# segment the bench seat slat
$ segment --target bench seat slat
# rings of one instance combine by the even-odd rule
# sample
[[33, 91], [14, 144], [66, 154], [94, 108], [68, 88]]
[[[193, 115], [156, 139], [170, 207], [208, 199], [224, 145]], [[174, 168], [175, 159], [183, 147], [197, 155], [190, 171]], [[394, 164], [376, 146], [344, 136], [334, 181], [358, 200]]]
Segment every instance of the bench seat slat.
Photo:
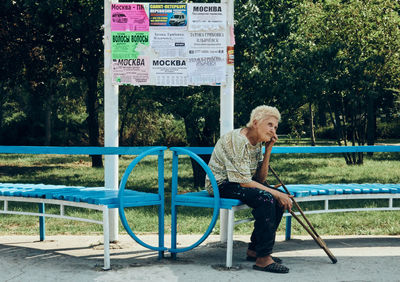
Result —
[[[36, 184], [3, 183], [2, 183], [0, 183], [0, 196], [40, 198], [63, 200], [73, 202], [81, 202], [99, 205], [106, 205], [111, 208], [117, 208], [119, 204], [118, 194], [118, 190], [113, 190], [102, 187], [94, 187], [72, 186], [58, 185]], [[161, 200], [160, 194], [135, 191], [133, 190], [124, 190], [124, 202], [126, 207], [131, 207], [138, 206], [159, 204]]]
[[[204, 207], [205, 205], [208, 207], [213, 208], [214, 202], [214, 198], [210, 196], [206, 190], [202, 190], [204, 191], [196, 192], [191, 192], [183, 194], [176, 195], [176, 202], [180, 204], [178, 205], [193, 206], [200, 206]], [[243, 204], [240, 200], [234, 199], [221, 198], [220, 202], [221, 208], [226, 209], [230, 209], [234, 206], [242, 205]]]
[[384, 193], [400, 193], [400, 184], [382, 184], [378, 183], [364, 184], [351, 183], [349, 184], [290, 184], [286, 185], [289, 191], [297, 197], [313, 196], [320, 195], [330, 195], [353, 194], [361, 194]]
[[[351, 183], [349, 184], [290, 184], [286, 185], [289, 191], [296, 197], [302, 197], [326, 195], [360, 194], [394, 193], [400, 193], [400, 184], [382, 184], [378, 183], [364, 184]], [[192, 192], [176, 195], [175, 201], [178, 205], [191, 206], [209, 207], [212, 208], [214, 203], [214, 198], [210, 196], [206, 190], [198, 192]], [[222, 209], [232, 209], [232, 207], [244, 204], [240, 200], [234, 199], [221, 198], [220, 203]], [[281, 187], [280, 190], [284, 191]]]
[[[118, 191], [99, 187], [68, 186], [62, 185], [32, 184], [4, 183], [0, 183], [0, 195], [5, 196], [31, 197], [64, 200], [78, 202], [84, 202], [94, 204], [101, 204], [116, 207], [118, 204]], [[322, 195], [359, 194], [392, 193], [400, 193], [400, 184], [382, 184], [378, 183], [364, 184], [351, 183], [349, 184], [291, 184], [285, 185], [295, 197], [302, 197]], [[182, 194], [176, 196], [176, 201], [182, 205], [191, 206], [202, 206], [206, 205], [213, 208], [214, 199], [208, 195], [206, 190], [198, 192], [193, 192]], [[158, 202], [160, 198], [158, 194], [126, 190], [124, 198], [124, 203], [128, 206], [135, 206], [135, 202]], [[240, 200], [223, 198], [221, 201], [221, 208], [231, 209], [233, 206], [237, 206], [242, 204]]]

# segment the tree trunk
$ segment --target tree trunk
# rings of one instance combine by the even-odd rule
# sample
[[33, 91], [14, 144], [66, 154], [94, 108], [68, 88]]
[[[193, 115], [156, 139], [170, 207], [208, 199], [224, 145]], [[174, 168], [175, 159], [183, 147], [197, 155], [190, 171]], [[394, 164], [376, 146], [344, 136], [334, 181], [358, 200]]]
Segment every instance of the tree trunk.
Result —
[[[374, 145], [375, 141], [376, 129], [376, 118], [375, 103], [374, 98], [370, 95], [369, 95], [367, 103], [367, 133], [367, 145]], [[370, 152], [366, 154], [371, 156], [374, 154], [371, 152]]]
[[[337, 142], [338, 146], [341, 146], [342, 134], [342, 130], [341, 123], [338, 112], [335, 109], [335, 112], [332, 111], [332, 108], [329, 104], [329, 111], [330, 117], [335, 129], [337, 138]], [[351, 159], [348, 153], [343, 153], [344, 159], [345, 157], [346, 164], [351, 164]]]
[[[88, 126], [89, 138], [89, 146], [100, 146], [99, 139], [99, 125], [97, 109], [96, 105], [97, 103], [97, 76], [87, 77], [88, 87], [86, 103], [86, 106], [88, 114], [87, 122]], [[102, 156], [100, 155], [91, 155], [92, 161], [92, 167], [103, 167]]]
[[[194, 188], [195, 190], [199, 190], [205, 187], [205, 180], [206, 174], [204, 170], [197, 162], [192, 159], [191, 160], [193, 172], [194, 184]], [[208, 164], [208, 163], [210, 159], [211, 155], [199, 155], [200, 158], [203, 159], [204, 162]]]
[[51, 125], [52, 111], [50, 106], [48, 105], [46, 106], [45, 121], [45, 140], [44, 145], [47, 146], [51, 145], [51, 136], [52, 138], [51, 129]]
[[[207, 142], [207, 138], [201, 138], [203, 137], [200, 130], [196, 125], [195, 119], [188, 118], [184, 118], [185, 125], [187, 136], [188, 142], [190, 146], [198, 146], [202, 147], [207, 146], [213, 146]], [[194, 185], [193, 189], [198, 190], [205, 187], [205, 178], [206, 174], [203, 168], [195, 161], [191, 158], [192, 167], [193, 171]], [[208, 164], [210, 159], [210, 155], [199, 155], [200, 159], [201, 158]]]
[[6, 95], [4, 90], [3, 89], [3, 83], [0, 82], [0, 144], [2, 144], [3, 134], [2, 135], [3, 127], [3, 105], [6, 100], [5, 94]]
[[133, 94], [128, 96], [127, 98], [127, 102], [125, 108], [126, 109], [121, 109], [121, 113], [123, 113], [123, 115], [120, 115], [120, 116], [121, 123], [120, 121], [119, 137], [120, 143], [121, 145], [125, 143], [125, 137], [124, 133], [125, 129], [128, 119], [128, 110], [132, 105], [135, 99], [134, 95]]
[[312, 108], [312, 104], [310, 101], [309, 106], [310, 122], [310, 132], [311, 142], [311, 146], [315, 146], [316, 144], [315, 134], [314, 127], [314, 117]]
[[52, 108], [54, 97], [54, 95], [51, 90], [49, 94], [49, 98], [46, 103], [45, 106], [45, 143], [44, 141], [45, 146], [47, 146], [51, 145], [52, 133]]

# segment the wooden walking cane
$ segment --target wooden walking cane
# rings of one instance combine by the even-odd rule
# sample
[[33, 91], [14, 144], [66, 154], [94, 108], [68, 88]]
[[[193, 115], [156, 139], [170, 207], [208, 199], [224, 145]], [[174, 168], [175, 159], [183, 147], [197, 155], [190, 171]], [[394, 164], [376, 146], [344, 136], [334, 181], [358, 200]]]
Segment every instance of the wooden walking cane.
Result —
[[[298, 204], [294, 199], [295, 198], [291, 198], [291, 199], [298, 210], [308, 225], [304, 224], [300, 218], [292, 211], [290, 211], [291, 214], [303, 227], [311, 236], [318, 245], [323, 249], [334, 264], [338, 261], [328, 248], [324, 241], [322, 239], [318, 234], [311, 223], [306, 217], [304, 213]], [[278, 176], [271, 166], [269, 166], [269, 168], [272, 173], [275, 177], [280, 183], [283, 188], [288, 195], [291, 195], [290, 192], [283, 183]]]

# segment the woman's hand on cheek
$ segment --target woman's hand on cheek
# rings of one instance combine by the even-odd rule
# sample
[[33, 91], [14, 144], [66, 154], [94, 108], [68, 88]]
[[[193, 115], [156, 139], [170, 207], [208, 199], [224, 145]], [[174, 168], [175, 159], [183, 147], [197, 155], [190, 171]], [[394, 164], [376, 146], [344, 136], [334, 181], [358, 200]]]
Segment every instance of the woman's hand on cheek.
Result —
[[269, 142], [268, 142], [270, 146], [273, 146], [275, 143], [276, 142], [278, 141], [278, 137], [275, 133], [274, 135], [270, 140]]

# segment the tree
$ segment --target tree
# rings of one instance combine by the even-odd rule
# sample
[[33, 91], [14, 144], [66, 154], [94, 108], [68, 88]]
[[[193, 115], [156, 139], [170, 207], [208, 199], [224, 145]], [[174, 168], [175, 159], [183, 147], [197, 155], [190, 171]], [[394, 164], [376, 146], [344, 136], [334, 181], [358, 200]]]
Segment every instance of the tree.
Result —
[[12, 94], [12, 89], [21, 88], [23, 73], [23, 69], [21, 66], [22, 61], [28, 53], [26, 46], [20, 44], [23, 37], [21, 33], [24, 32], [25, 22], [21, 16], [22, 9], [18, 7], [13, 7], [11, 2], [7, 1], [2, 1], [0, 4], [0, 18], [2, 19], [0, 31], [0, 48], [3, 52], [0, 52], [0, 129], [0, 142], [3, 144], [9, 144], [4, 136], [8, 136], [8, 140], [13, 138], [10, 134], [7, 135], [6, 128], [11, 128], [16, 119], [17, 120], [23, 119], [24, 113], [18, 106], [18, 101], [19, 95]]
[[303, 104], [302, 97], [297, 94], [295, 89], [288, 86], [288, 82], [284, 73], [282, 73], [282, 64], [287, 60], [286, 41], [291, 33], [295, 32], [297, 19], [296, 8], [302, 1], [298, 0], [285, 1], [281, 0], [273, 0], [271, 1], [236, 1], [235, 4], [235, 35], [236, 40], [235, 51], [235, 110], [237, 113], [235, 122], [240, 125], [244, 125], [248, 121], [251, 110], [261, 104], [269, 104], [277, 106], [283, 112], [290, 112]]
[[[64, 50], [68, 55], [70, 59], [66, 64], [67, 67], [75, 77], [84, 81], [82, 90], [85, 95], [85, 102], [87, 114], [87, 118], [86, 122], [89, 136], [89, 145], [94, 146], [100, 146], [100, 136], [99, 111], [102, 99], [99, 98], [102, 91], [100, 82], [102, 76], [100, 72], [103, 64], [103, 45], [102, 41], [103, 33], [102, 29], [103, 19], [103, 2], [92, 0], [70, 0], [64, 2], [63, 8], [65, 15], [69, 19], [62, 28], [63, 33], [59, 39], [63, 41], [66, 47]], [[102, 167], [102, 160], [101, 156], [94, 155], [92, 158], [92, 166], [97, 167]]]
[[[5, 105], [12, 107], [14, 113], [19, 112], [21, 113], [18, 119], [11, 119], [8, 124], [1, 127], [5, 130], [5, 126], [9, 127], [14, 122], [19, 124], [19, 129], [24, 131], [23, 138], [8, 135], [11, 142], [50, 145], [52, 133], [52, 113], [59, 104], [54, 102], [58, 93], [57, 87], [61, 77], [61, 51], [59, 42], [54, 41], [54, 35], [51, 31], [52, 23], [50, 14], [55, 10], [50, 2], [42, 1], [40, 5], [34, 1], [4, 1], [0, 9], [4, 16], [1, 45], [3, 45], [4, 64], [2, 64], [2, 88], [4, 92], [0, 109]], [[6, 96], [13, 92], [14, 95]]]
[[[1, 100], [0, 114], [4, 115], [4, 106], [14, 99], [17, 101], [11, 105], [16, 109], [21, 111], [23, 118], [17, 123], [20, 130], [25, 127], [23, 139], [19, 142], [32, 144], [51, 144], [53, 137], [52, 131], [53, 125], [57, 122], [59, 109], [64, 106], [64, 101], [70, 101], [66, 95], [71, 89], [77, 90], [76, 85], [80, 86], [79, 93], [83, 93], [87, 114], [86, 124], [88, 133], [89, 145], [100, 146], [100, 137], [98, 112], [101, 104], [100, 93], [101, 70], [103, 55], [102, 37], [104, 32], [100, 29], [103, 23], [103, 2], [81, 0], [53, 1], [45, 0], [41, 1], [33, 0], [2, 1], [1, 6], [5, 21], [1, 34], [6, 40], [1, 43], [4, 47], [6, 64], [2, 65], [2, 72], [6, 73], [2, 78], [2, 88], [7, 94], [11, 92], [18, 93], [19, 97], [8, 97], [4, 95]], [[102, 166], [101, 156], [93, 156], [93, 166]]]
[[[299, 32], [293, 40], [303, 53], [315, 56], [311, 64], [322, 84], [319, 98], [326, 102], [330, 109], [330, 115], [337, 132], [337, 140], [339, 145], [349, 142], [353, 145], [373, 144], [377, 112], [383, 104], [395, 100], [396, 94], [391, 89], [398, 88], [398, 84], [400, 57], [398, 51], [400, 47], [400, 39], [398, 2], [383, 0], [354, 0], [346, 1], [333, 0], [320, 2], [305, 1], [300, 8]], [[362, 154], [346, 155], [347, 164], [360, 164], [364, 161]]]

